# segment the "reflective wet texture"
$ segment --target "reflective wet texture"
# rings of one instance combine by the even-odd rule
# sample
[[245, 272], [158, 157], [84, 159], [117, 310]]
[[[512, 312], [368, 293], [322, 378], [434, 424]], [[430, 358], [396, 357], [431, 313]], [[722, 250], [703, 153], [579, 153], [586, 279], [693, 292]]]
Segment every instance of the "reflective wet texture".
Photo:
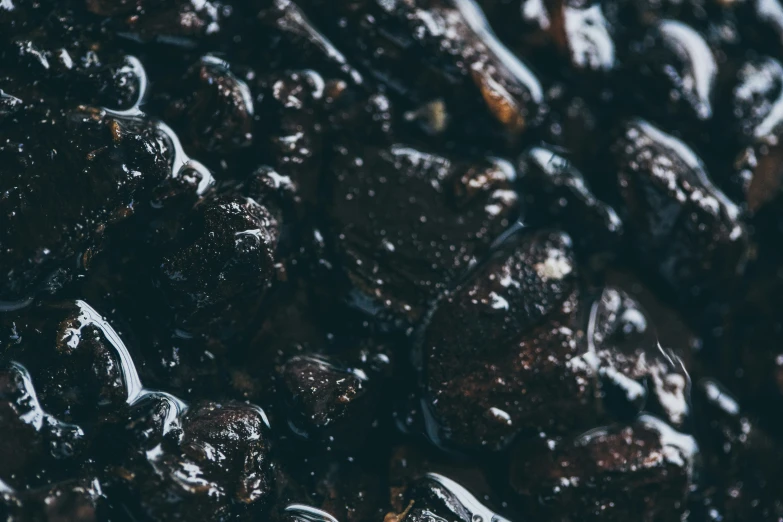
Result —
[[783, 6], [779, 0], [121, 0], [0, 0], [0, 520], [26, 521], [515, 522], [540, 521], [783, 522], [783, 350], [780, 346], [783, 240]]

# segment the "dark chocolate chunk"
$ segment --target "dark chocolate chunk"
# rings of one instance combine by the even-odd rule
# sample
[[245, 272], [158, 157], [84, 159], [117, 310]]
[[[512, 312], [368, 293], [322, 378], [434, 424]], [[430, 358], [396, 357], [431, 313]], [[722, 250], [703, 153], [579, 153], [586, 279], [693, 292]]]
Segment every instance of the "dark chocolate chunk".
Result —
[[288, 360], [282, 370], [281, 377], [283, 385], [284, 406], [291, 428], [298, 434], [309, 439], [319, 441], [330, 447], [354, 448], [362, 443], [373, 421], [373, 400], [371, 386], [367, 375], [363, 370], [342, 368], [330, 362], [323, 357], [311, 356], [297, 356]]
[[749, 240], [740, 209], [725, 196], [710, 180], [701, 161], [687, 145], [644, 121], [639, 120], [628, 123], [623, 130], [623, 135], [614, 143], [613, 152], [617, 170], [619, 187], [625, 206], [626, 224], [641, 262], [655, 272], [685, 300], [696, 298], [706, 293], [723, 291], [737, 280], [747, 258]]
[[540, 440], [534, 444], [521, 443], [512, 459], [511, 483], [533, 516], [555, 521], [592, 520], [626, 520], [632, 516], [647, 521], [677, 520], [686, 510], [685, 500], [691, 480], [697, 446], [693, 438], [675, 431], [658, 418], [644, 415], [630, 426], [610, 426], [595, 429], [573, 438]]
[[450, 286], [488, 251], [489, 246], [512, 224], [517, 212], [517, 196], [511, 186], [515, 171], [507, 162], [486, 160], [469, 162], [398, 145], [390, 148], [338, 148], [332, 168], [334, 174], [332, 198], [329, 209], [332, 225], [332, 237], [338, 248], [338, 256], [353, 289], [351, 298], [357, 306], [385, 320], [391, 318], [409, 323], [419, 318], [430, 301]]

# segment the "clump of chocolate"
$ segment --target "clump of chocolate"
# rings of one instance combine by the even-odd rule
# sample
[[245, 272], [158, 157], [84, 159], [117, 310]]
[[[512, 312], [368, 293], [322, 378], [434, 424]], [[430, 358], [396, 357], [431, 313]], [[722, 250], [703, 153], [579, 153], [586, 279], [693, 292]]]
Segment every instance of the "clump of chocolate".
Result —
[[641, 416], [633, 425], [600, 427], [572, 439], [539, 441], [538, 445], [522, 444], [515, 455], [511, 470], [511, 484], [524, 500], [529, 511], [543, 518], [561, 521], [578, 520], [624, 520], [639, 513], [643, 520], [668, 520], [680, 517], [686, 510], [685, 501], [691, 479], [697, 445], [692, 438], [674, 431], [659, 419], [649, 416]]
[[708, 44], [696, 30], [681, 21], [664, 19], [656, 23], [642, 39], [631, 47], [630, 69], [634, 84], [641, 87], [639, 93], [645, 98], [637, 103], [659, 118], [688, 125], [692, 122], [708, 121], [713, 115], [713, 101], [718, 72], [718, 64]]
[[443, 444], [475, 448], [501, 449], [523, 430], [540, 431], [561, 430], [588, 420], [595, 414], [589, 368], [568, 363], [579, 354], [578, 338], [579, 290], [576, 277], [576, 267], [570, 237], [560, 232], [541, 232], [519, 238], [477, 270], [469, 280], [439, 303], [423, 334], [421, 358], [425, 406], [431, 412], [430, 437]]
[[688, 418], [688, 377], [656, 343], [653, 327], [639, 304], [618, 289], [606, 287], [598, 299], [592, 300], [578, 282], [578, 269], [569, 237], [562, 233], [542, 232], [513, 238], [465, 282], [438, 303], [423, 333], [421, 351], [423, 402], [428, 411], [428, 433], [435, 442], [464, 449], [503, 449], [514, 437], [562, 433], [599, 423], [607, 415], [620, 418], [655, 405], [677, 426]]
[[[155, 439], [142, 440], [143, 445], [137, 448], [131, 447], [131, 459], [115, 468], [117, 486], [140, 514], [158, 520], [178, 520], [185, 516], [196, 516], [209, 520], [222, 520], [230, 517], [248, 520], [263, 513], [267, 507], [274, 490], [274, 465], [271, 459], [267, 420], [261, 408], [243, 404], [229, 403], [202, 403], [194, 405], [183, 412], [176, 412], [177, 404], [168, 404], [164, 397], [146, 401], [146, 407], [136, 409], [145, 415], [139, 419], [151, 429], [158, 431]], [[128, 426], [134, 432], [141, 434], [135, 427], [138, 421], [133, 418]]]
[[159, 285], [176, 315], [176, 322], [184, 329], [198, 331], [208, 328], [223, 313], [231, 314], [232, 308], [256, 306], [264, 292], [274, 281], [277, 268], [275, 256], [279, 233], [277, 221], [268, 209], [250, 197], [225, 196], [205, 200], [194, 209], [190, 220], [184, 226], [171, 252], [163, 257], [160, 268]]
[[748, 234], [739, 208], [724, 195], [710, 180], [701, 161], [688, 146], [645, 121], [637, 120], [623, 126], [623, 134], [616, 142], [613, 149], [618, 175], [617, 181], [627, 215], [626, 223], [643, 264], [647, 264], [685, 300], [697, 298], [707, 293], [724, 291], [727, 285], [733, 284], [741, 273], [748, 254]]
[[[369, 0], [357, 3], [339, 2], [336, 6], [315, 0], [315, 12], [323, 12], [326, 19], [339, 15], [352, 32], [340, 31], [338, 45], [344, 42], [358, 62], [368, 66], [379, 79], [388, 78], [390, 85], [418, 102], [428, 102], [445, 95], [447, 110], [453, 116], [479, 118], [484, 128], [493, 129], [496, 125], [513, 135], [519, 134], [537, 125], [542, 109], [543, 94], [540, 82], [529, 69], [497, 40], [478, 6], [472, 0], [443, 5], [417, 1], [384, 3]], [[403, 87], [409, 81], [417, 86], [416, 90]], [[473, 129], [459, 129], [460, 133], [471, 133]]]
[[282, 371], [282, 393], [284, 397], [284, 408], [289, 415], [289, 424], [296, 433], [308, 439], [319, 440], [329, 445], [349, 446], [361, 443], [371, 425], [373, 401], [372, 386], [366, 373], [360, 369], [349, 369], [339, 367], [322, 357], [310, 356], [296, 356], [287, 361]]
[[7, 220], [0, 237], [0, 265], [5, 276], [1, 291], [4, 300], [24, 299], [34, 292], [36, 287], [59, 270], [70, 276], [75, 267], [88, 265], [93, 252], [100, 248], [101, 238], [107, 227], [131, 214], [136, 197], [165, 179], [169, 172], [162, 145], [156, 134], [155, 127], [144, 120], [117, 116], [102, 110], [83, 107], [61, 110], [26, 105], [14, 96], [4, 96], [0, 101], [6, 109], [0, 112], [3, 148], [0, 152], [3, 165], [1, 211]]
[[457, 280], [513, 222], [517, 212], [517, 196], [510, 184], [514, 170], [507, 164], [489, 161], [463, 161], [400, 145], [387, 148], [353, 150], [347, 147], [337, 151], [338, 155], [333, 164], [334, 189], [329, 208], [333, 234], [339, 246], [339, 259], [353, 288], [351, 300], [371, 314], [405, 323], [419, 320], [428, 303]]
[[140, 383], [128, 351], [116, 331], [91, 307], [83, 301], [74, 301], [31, 306], [16, 313], [7, 313], [2, 316], [2, 338], [0, 342], [2, 357], [24, 366], [31, 374], [34, 381], [37, 397], [45, 410], [63, 420], [79, 422], [93, 419], [101, 413], [121, 408], [140, 392]]
[[182, 97], [172, 101], [166, 115], [171, 124], [183, 129], [182, 137], [202, 151], [228, 153], [250, 146], [253, 142], [253, 128], [254, 102], [248, 85], [231, 70], [227, 63], [214, 56], [206, 55], [190, 68], [183, 79], [176, 87], [182, 92]]

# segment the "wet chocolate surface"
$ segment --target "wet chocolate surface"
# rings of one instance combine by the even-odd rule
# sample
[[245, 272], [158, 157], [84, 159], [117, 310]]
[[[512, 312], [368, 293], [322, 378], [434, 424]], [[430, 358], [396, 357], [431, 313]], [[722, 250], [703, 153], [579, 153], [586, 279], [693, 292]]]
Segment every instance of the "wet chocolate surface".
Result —
[[780, 1], [514, 0], [0, 0], [0, 520], [118, 522], [268, 520], [275, 522], [783, 521], [783, 359], [781, 318], [783, 203], [783, 6]]

